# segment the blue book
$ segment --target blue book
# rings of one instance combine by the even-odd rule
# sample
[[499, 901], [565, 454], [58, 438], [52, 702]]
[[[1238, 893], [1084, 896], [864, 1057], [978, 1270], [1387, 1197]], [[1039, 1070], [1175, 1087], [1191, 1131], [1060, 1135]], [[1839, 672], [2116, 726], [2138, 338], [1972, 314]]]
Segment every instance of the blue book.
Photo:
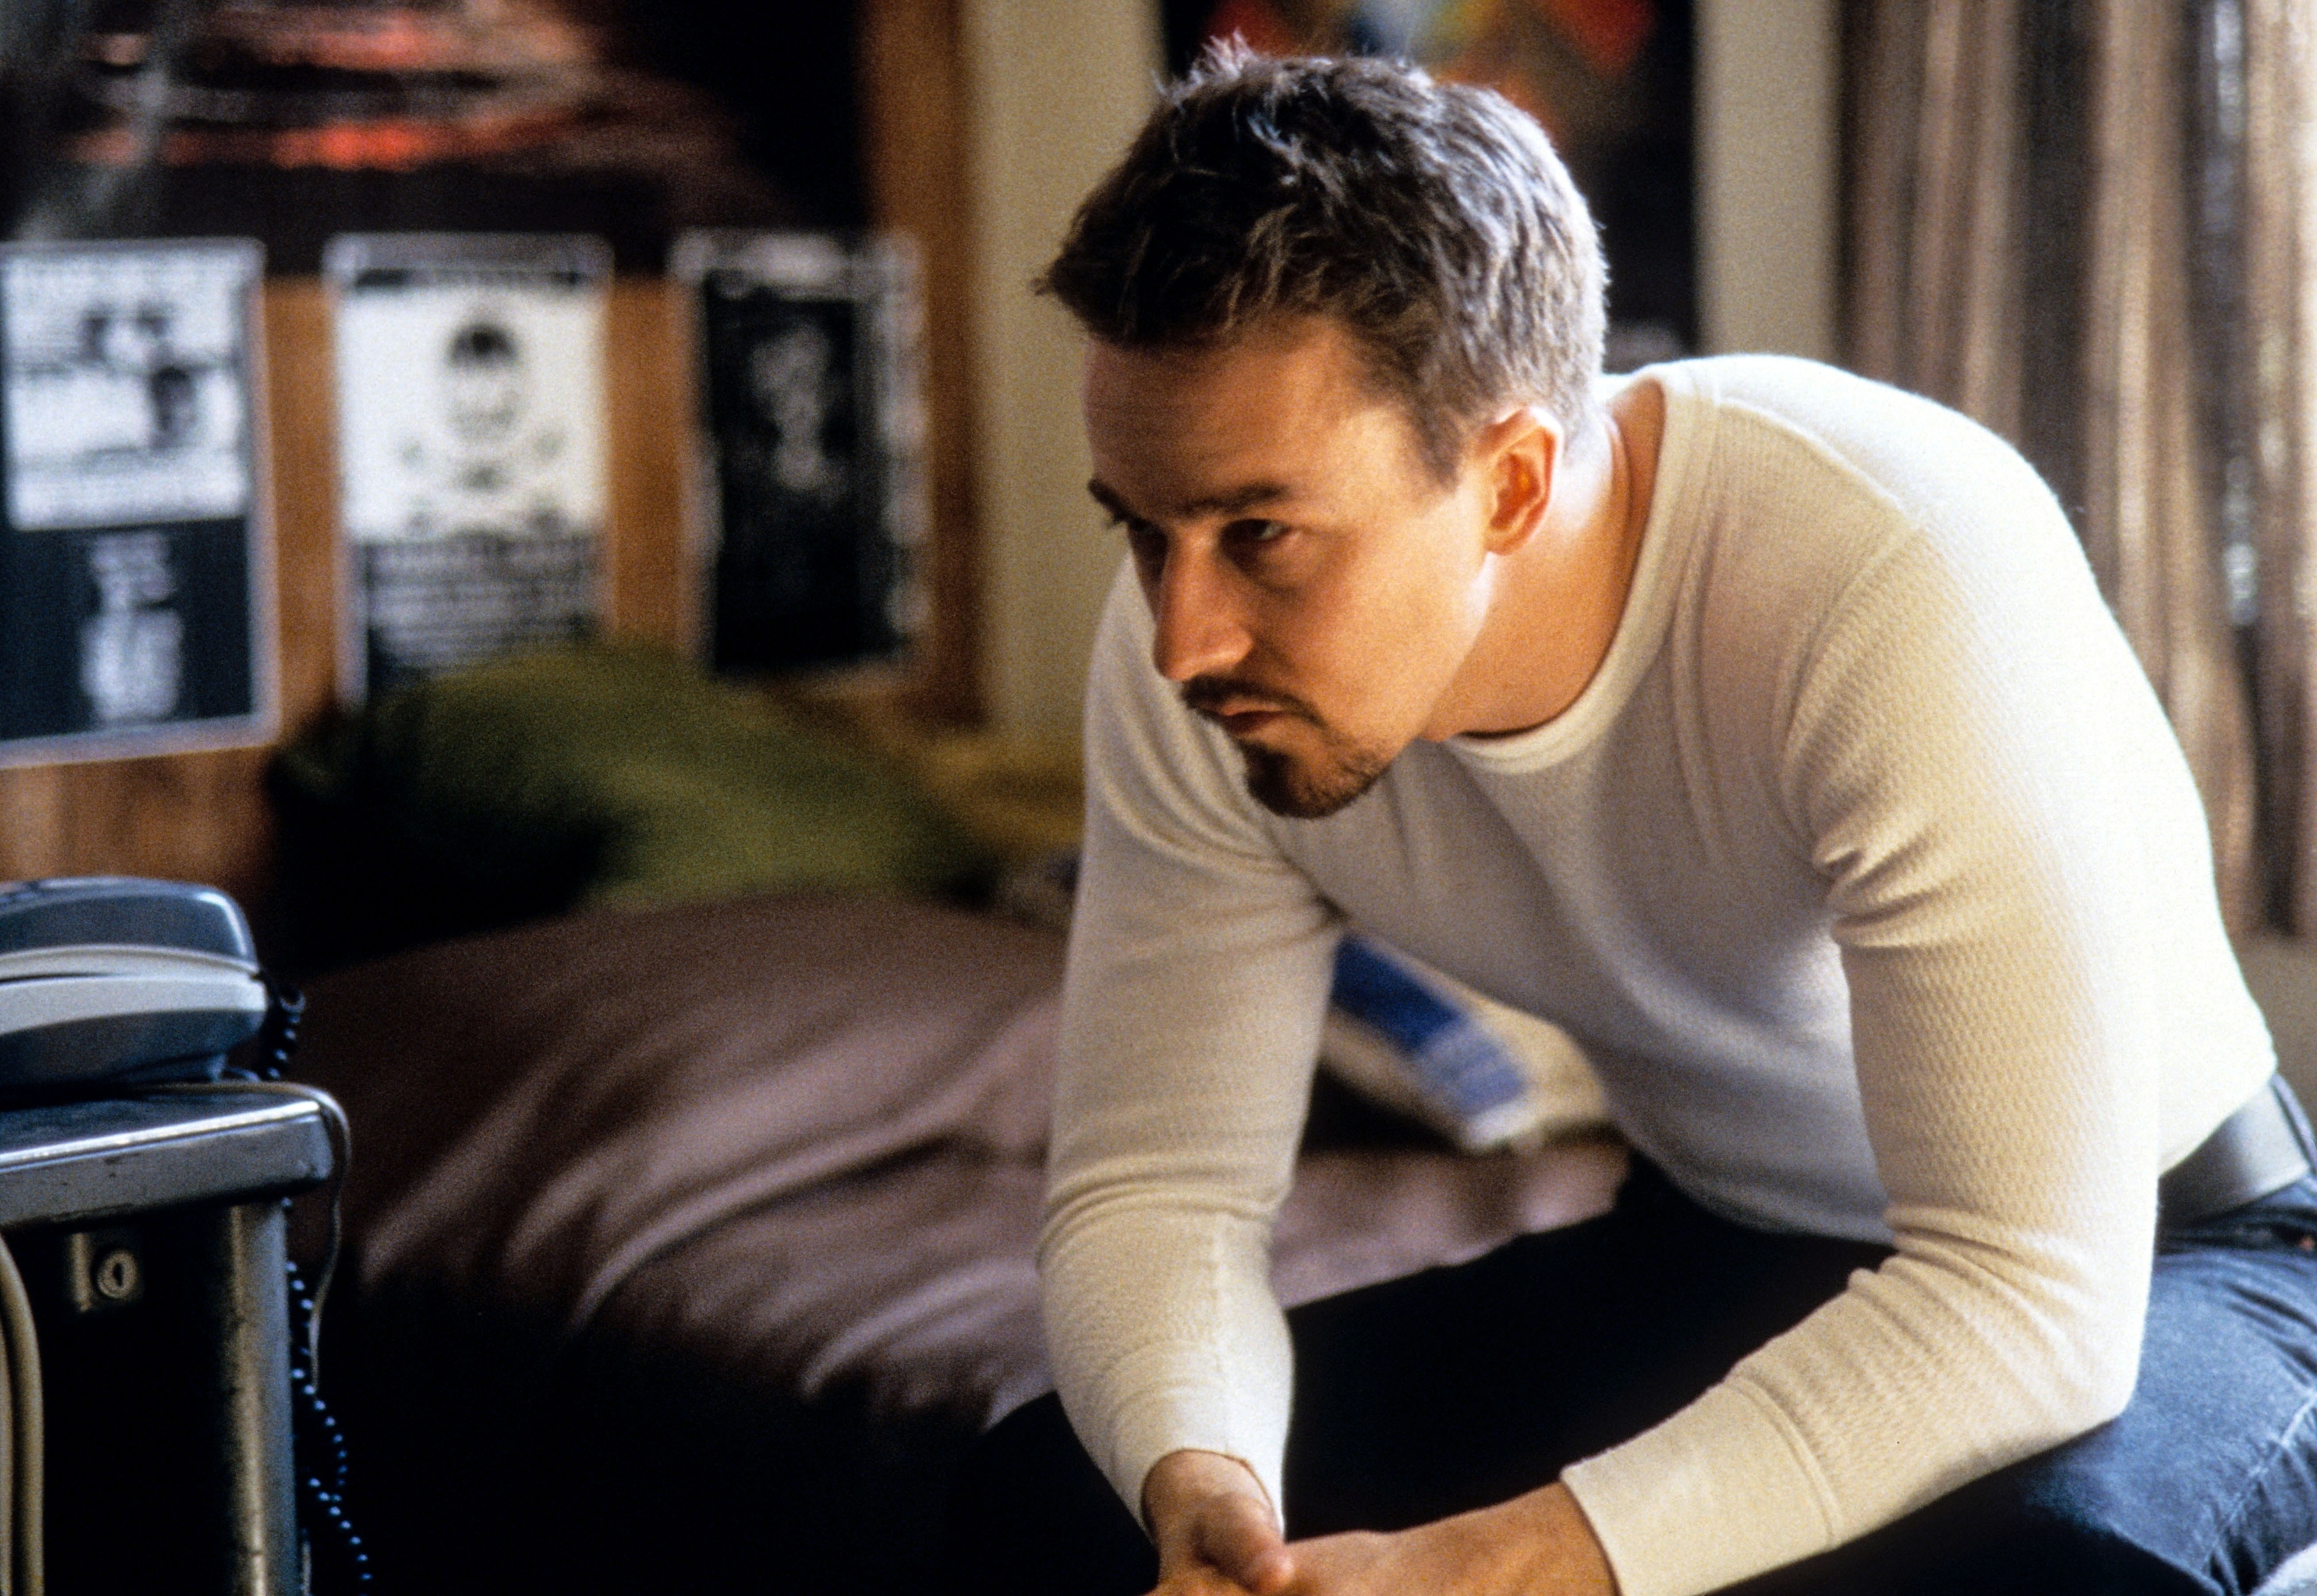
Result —
[[1337, 1015], [1373, 1046], [1353, 1049], [1364, 1056], [1337, 1058], [1361, 1083], [1389, 1096], [1411, 1098], [1426, 1117], [1467, 1148], [1491, 1145], [1529, 1114], [1530, 1080], [1508, 1050], [1472, 1013], [1368, 939], [1355, 935], [1344, 937], [1336, 955], [1332, 1001]]

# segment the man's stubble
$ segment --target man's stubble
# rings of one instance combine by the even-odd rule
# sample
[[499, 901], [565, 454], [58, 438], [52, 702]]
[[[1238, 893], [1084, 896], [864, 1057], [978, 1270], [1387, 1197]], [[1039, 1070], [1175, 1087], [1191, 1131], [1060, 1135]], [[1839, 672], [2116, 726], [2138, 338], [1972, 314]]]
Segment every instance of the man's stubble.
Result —
[[1220, 720], [1213, 707], [1226, 701], [1252, 698], [1304, 724], [1318, 740], [1320, 750], [1315, 758], [1234, 739], [1243, 761], [1245, 784], [1250, 795], [1269, 811], [1286, 819], [1321, 820], [1339, 812], [1370, 789], [1388, 767], [1391, 758], [1365, 747], [1327, 722], [1311, 705], [1293, 696], [1221, 678], [1198, 677], [1182, 687], [1186, 707], [1210, 720]]

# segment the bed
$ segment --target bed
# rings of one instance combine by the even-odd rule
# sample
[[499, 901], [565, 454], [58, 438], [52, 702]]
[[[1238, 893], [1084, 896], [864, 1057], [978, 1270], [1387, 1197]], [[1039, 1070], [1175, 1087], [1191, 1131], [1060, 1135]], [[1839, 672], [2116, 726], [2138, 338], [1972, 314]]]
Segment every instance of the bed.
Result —
[[[337, 1093], [353, 1117], [356, 1153], [343, 1193], [347, 1252], [329, 1311], [322, 1376], [353, 1447], [352, 1503], [386, 1592], [913, 1592], [938, 1588], [945, 1500], [973, 1437], [1046, 1385], [1032, 1264], [1063, 948], [1054, 919], [1067, 891], [992, 870], [1055, 841], [1035, 826], [991, 823], [938, 768], [866, 758], [659, 658], [614, 650], [532, 657], [398, 695], [295, 752], [278, 780], [287, 878], [303, 895], [277, 912], [291, 964], [337, 965], [313, 980], [297, 1073]], [[1475, 1153], [1392, 1111], [1375, 1062], [1331, 1027], [1332, 1062], [1365, 1096], [1322, 1073], [1275, 1253], [1275, 1285], [1291, 1305], [1455, 1260], [1605, 1209], [1624, 1172], [1624, 1153], [1533, 1032], [1543, 1109], [1514, 1151]], [[2265, 946], [2245, 956], [2295, 1084], [2317, 1102], [2317, 968], [2301, 950]], [[2317, 1592], [2317, 1554], [2263, 1593]], [[298, 1216], [309, 1254], [326, 1228], [311, 1197]]]
[[[1046, 1387], [1032, 1263], [1062, 950], [1057, 933], [924, 900], [806, 892], [640, 910], [595, 910], [426, 946], [334, 973], [312, 983], [299, 1074], [337, 1093], [352, 1115], [357, 1149], [344, 1196], [347, 1250], [322, 1366], [354, 1448], [353, 1502], [388, 1591], [921, 1591], [936, 1587], [944, 1499], [966, 1447], [985, 1424]], [[1331, 1086], [1322, 1086], [1279, 1234], [1275, 1276], [1291, 1304], [1472, 1256], [1515, 1234], [1572, 1222], [1606, 1206], [1624, 1168], [1615, 1141], [1580, 1131], [1525, 1152], [1468, 1155]]]

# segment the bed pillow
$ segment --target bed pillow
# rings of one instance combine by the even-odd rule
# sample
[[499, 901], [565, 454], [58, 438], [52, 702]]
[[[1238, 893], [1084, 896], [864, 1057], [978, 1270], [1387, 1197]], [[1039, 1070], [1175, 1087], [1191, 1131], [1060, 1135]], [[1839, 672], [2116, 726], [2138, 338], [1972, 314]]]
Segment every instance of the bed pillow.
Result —
[[402, 688], [290, 749], [275, 767], [290, 960], [310, 970], [575, 909], [692, 903], [757, 892], [817, 890], [891, 896], [944, 892], [983, 881], [992, 871], [992, 856], [898, 767], [794, 722], [762, 699], [714, 681], [675, 657], [639, 646], [587, 646], [532, 652]]

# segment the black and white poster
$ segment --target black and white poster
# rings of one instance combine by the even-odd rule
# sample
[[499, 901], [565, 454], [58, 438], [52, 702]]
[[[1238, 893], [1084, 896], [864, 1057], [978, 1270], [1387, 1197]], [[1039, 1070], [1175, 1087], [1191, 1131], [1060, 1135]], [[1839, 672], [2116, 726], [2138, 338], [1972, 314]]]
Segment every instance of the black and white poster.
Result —
[[267, 742], [273, 733], [270, 556], [261, 484], [263, 422], [256, 319], [263, 254], [253, 241], [223, 240], [0, 246], [0, 763], [14, 764], [176, 752]]
[[855, 662], [891, 654], [922, 626], [926, 603], [918, 559], [928, 525], [919, 297], [915, 256], [903, 239], [810, 234], [688, 233], [677, 241], [674, 271], [693, 293], [702, 418], [700, 504], [710, 660], [717, 670], [741, 673]]
[[597, 615], [598, 551], [606, 499], [603, 328], [611, 263], [608, 248], [596, 238], [539, 236], [373, 235], [334, 238], [324, 261], [333, 291], [342, 510], [350, 591], [342, 680], [349, 699], [531, 646], [570, 641], [589, 632]]

